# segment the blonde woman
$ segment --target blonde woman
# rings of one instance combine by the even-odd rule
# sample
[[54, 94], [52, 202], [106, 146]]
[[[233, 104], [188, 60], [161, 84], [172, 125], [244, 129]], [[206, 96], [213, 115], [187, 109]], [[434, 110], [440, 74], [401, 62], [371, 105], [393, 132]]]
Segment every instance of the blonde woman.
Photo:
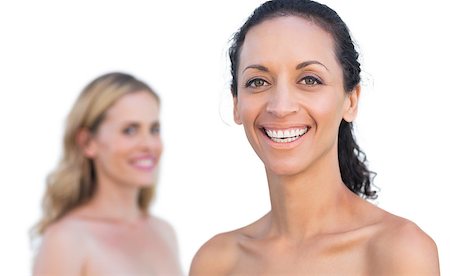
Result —
[[181, 275], [174, 230], [168, 223], [149, 214], [148, 208], [152, 198], [158, 163], [162, 150], [162, 145], [159, 133], [159, 98], [148, 85], [130, 75], [119, 73], [111, 73], [99, 77], [90, 83], [81, 93], [68, 116], [64, 139], [64, 150], [62, 159], [55, 170], [49, 175], [43, 203], [43, 216], [34, 229], [37, 235], [42, 235], [42, 242], [35, 260], [33, 275]]

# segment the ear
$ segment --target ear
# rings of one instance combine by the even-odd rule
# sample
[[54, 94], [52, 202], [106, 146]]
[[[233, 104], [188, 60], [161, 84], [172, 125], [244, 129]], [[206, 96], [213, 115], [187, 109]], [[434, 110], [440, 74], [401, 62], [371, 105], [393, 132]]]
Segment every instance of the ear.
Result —
[[348, 103], [344, 112], [343, 119], [348, 122], [351, 122], [355, 120], [357, 113], [361, 87], [360, 87], [359, 83], [348, 96], [347, 101]]
[[83, 128], [78, 131], [78, 132], [76, 136], [76, 140], [77, 144], [82, 151], [84, 156], [91, 159], [95, 157], [97, 152], [97, 146], [95, 141], [93, 138], [93, 134], [87, 128]]
[[242, 122], [240, 118], [238, 107], [238, 101], [237, 96], [233, 96], [233, 100], [234, 106], [233, 111], [234, 119], [235, 123], [240, 125], [241, 123], [242, 125]]

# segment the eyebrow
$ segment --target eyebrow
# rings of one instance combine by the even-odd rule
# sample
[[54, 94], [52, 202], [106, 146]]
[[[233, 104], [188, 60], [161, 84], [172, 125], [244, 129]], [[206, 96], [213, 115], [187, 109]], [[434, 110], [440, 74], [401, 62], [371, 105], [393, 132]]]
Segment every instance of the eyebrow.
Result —
[[[324, 67], [328, 72], [329, 70], [325, 65], [318, 61], [314, 60], [309, 60], [311, 61], [305, 61], [297, 65], [295, 69], [298, 70], [313, 64], [322, 65], [320, 66]], [[251, 69], [256, 69], [260, 71], [267, 72], [269, 71], [269, 69], [263, 65], [253, 64], [254, 65], [250, 65], [244, 68], [243, 72], [248, 69], [253, 68]]]
[[269, 71], [268, 68], [262, 65], [254, 64], [255, 65], [250, 65], [244, 68], [245, 69], [241, 72], [245, 72], [244, 71], [251, 68], [259, 70], [264, 72], [268, 72]]
[[322, 65], [320, 66], [324, 67], [328, 72], [329, 70], [325, 65], [318, 61], [314, 60], [309, 60], [311, 61], [306, 61], [301, 63], [296, 66], [296, 70], [301, 69], [310, 65], [315, 64]]
[[140, 123], [135, 121], [125, 121], [121, 123], [123, 124], [122, 125], [127, 127], [129, 126], [136, 127], [140, 127]]
[[[122, 122], [123, 127], [124, 126], [128, 126], [139, 127], [141, 126], [141, 122], [135, 121], [126, 121]], [[158, 120], [153, 120], [155, 121], [151, 121], [150, 123], [152, 126], [156, 125], [160, 125], [160, 121]]]

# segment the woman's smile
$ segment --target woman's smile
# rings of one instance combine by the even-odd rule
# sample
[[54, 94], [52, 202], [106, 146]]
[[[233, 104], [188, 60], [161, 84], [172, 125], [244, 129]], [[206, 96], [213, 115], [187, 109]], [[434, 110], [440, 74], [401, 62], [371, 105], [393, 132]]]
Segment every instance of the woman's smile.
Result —
[[302, 140], [301, 138], [309, 131], [310, 127], [308, 126], [303, 126], [299, 127], [276, 128], [266, 127], [260, 127], [261, 132], [266, 139], [265, 140], [271, 145], [276, 148], [282, 147], [284, 148], [291, 147], [295, 147]]
[[141, 156], [136, 158], [132, 158], [130, 164], [135, 168], [141, 171], [150, 172], [155, 168], [157, 164], [157, 160], [154, 156], [148, 155], [144, 156]]

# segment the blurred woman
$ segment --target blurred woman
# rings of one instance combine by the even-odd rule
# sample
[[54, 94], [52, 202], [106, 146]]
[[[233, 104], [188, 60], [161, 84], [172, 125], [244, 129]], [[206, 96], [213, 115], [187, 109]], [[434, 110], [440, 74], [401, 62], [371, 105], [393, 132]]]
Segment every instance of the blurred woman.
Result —
[[148, 211], [154, 192], [158, 166], [163, 147], [160, 136], [160, 124], [159, 120], [160, 100], [156, 93], [146, 84], [130, 75], [119, 73], [111, 73], [99, 77], [91, 82], [82, 92], [75, 103], [68, 117], [64, 137], [64, 150], [62, 158], [55, 170], [49, 175], [43, 203], [43, 216], [34, 229], [43, 239], [35, 260], [34, 275], [181, 275], [179, 262], [175, 234], [171, 226], [163, 220], [152, 215]]

